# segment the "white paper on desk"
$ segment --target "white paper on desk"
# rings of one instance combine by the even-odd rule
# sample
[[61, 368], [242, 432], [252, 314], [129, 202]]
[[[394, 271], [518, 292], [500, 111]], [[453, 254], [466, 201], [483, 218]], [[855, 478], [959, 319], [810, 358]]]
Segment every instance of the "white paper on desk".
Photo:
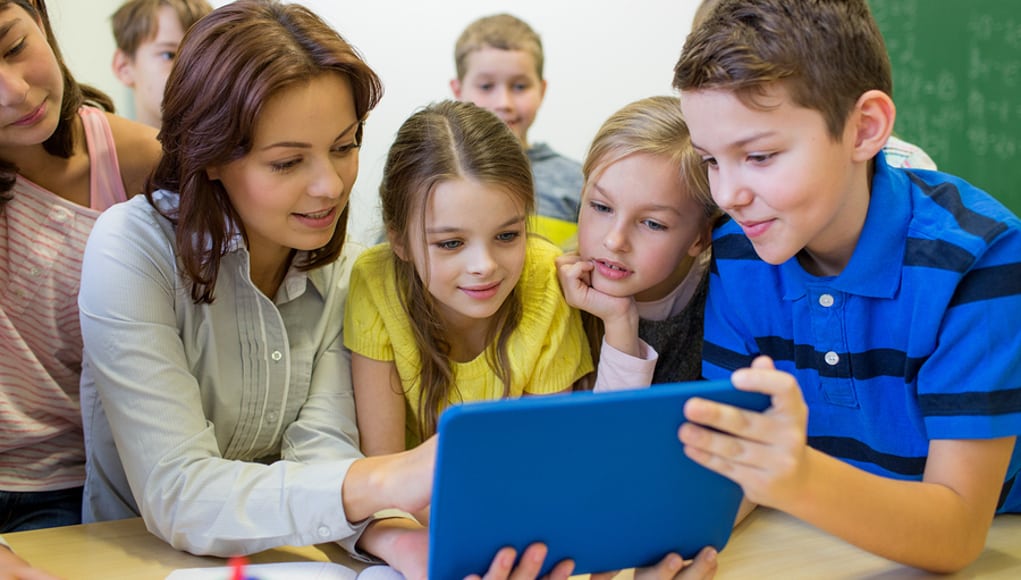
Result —
[[[244, 572], [246, 578], [250, 577], [259, 580], [355, 580], [358, 575], [354, 570], [340, 564], [327, 562], [309, 562], [294, 562], [245, 565]], [[228, 566], [216, 567], [182, 569], [176, 570], [166, 577], [166, 580], [230, 580], [234, 569]]]
[[357, 576], [358, 580], [404, 580], [404, 576], [399, 572], [389, 566], [381, 565], [375, 565], [366, 568]]

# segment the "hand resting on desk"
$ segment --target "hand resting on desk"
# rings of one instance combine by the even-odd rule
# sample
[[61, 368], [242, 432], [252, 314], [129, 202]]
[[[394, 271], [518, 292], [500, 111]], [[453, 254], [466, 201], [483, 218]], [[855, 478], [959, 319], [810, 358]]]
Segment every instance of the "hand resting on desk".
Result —
[[4, 546], [0, 545], [0, 580], [59, 580], [58, 578], [40, 570], [31, 567], [28, 563]]

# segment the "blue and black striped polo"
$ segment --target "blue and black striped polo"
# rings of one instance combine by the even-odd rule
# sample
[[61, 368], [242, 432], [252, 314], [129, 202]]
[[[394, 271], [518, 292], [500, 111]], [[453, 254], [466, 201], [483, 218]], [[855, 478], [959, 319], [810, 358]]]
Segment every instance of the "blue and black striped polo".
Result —
[[[737, 224], [729, 220], [714, 231], [714, 253], [706, 311], [703, 373], [706, 378], [724, 378], [762, 353], [773, 358], [778, 368], [792, 373], [800, 383], [809, 411], [808, 437], [810, 446], [873, 473], [899, 479], [922, 480], [930, 440], [992, 438], [1021, 435], [1021, 221], [994, 198], [960, 179], [935, 171], [907, 171], [888, 167], [881, 155], [877, 157], [867, 218], [851, 260], [839, 276], [818, 278], [806, 272], [795, 257], [776, 267], [760, 260]], [[999, 511], [1021, 512], [1021, 485], [1012, 484], [1021, 466], [1021, 444], [1013, 453]]]

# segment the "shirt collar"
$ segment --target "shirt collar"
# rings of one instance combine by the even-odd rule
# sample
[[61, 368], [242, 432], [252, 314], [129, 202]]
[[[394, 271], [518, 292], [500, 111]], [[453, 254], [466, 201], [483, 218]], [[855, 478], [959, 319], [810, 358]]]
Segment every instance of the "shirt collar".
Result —
[[[325, 285], [329, 283], [327, 276], [322, 272], [325, 268], [318, 268], [310, 272], [297, 269], [293, 264], [302, 262], [307, 259], [307, 252], [301, 251], [296, 253], [278, 291], [279, 303], [286, 303], [299, 297], [305, 292], [309, 281], [321, 296], [325, 294]], [[180, 199], [179, 193], [161, 189], [152, 193], [153, 203], [160, 212], [166, 215], [174, 215], [178, 211]], [[226, 254], [237, 253], [243, 258], [242, 263], [248, 264], [250, 258], [239, 228], [229, 221], [227, 230], [231, 233], [226, 245]]]
[[823, 278], [812, 276], [802, 268], [795, 256], [780, 266], [781, 276], [785, 291], [785, 299], [792, 300], [805, 296], [805, 282], [826, 280], [830, 287], [842, 292], [875, 298], [892, 298], [901, 285], [902, 268], [911, 213], [910, 191], [912, 187], [904, 170], [889, 167], [881, 151], [873, 160], [874, 170], [866, 219], [856, 247], [849, 262], [842, 273], [835, 277]]

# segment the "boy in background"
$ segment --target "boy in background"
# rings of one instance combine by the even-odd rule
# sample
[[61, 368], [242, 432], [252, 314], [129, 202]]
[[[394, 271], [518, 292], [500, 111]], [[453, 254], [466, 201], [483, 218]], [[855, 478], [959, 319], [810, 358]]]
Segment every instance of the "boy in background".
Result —
[[690, 458], [740, 484], [748, 500], [787, 512], [877, 555], [935, 572], [952, 572], [970, 564], [983, 550], [993, 513], [1021, 512], [1020, 454], [1015, 445], [1021, 422], [1021, 221], [994, 198], [950, 174], [890, 168], [882, 152], [895, 121], [890, 65], [884, 42], [865, 0], [722, 0], [687, 40], [673, 77], [694, 146], [706, 163], [712, 197], [730, 219], [716, 228], [705, 320], [703, 376], [730, 379], [738, 388], [770, 394], [773, 406], [761, 414], [700, 400], [688, 402], [679, 436]]
[[117, 45], [112, 64], [113, 71], [119, 80], [134, 91], [134, 117], [138, 121], [159, 129], [161, 122], [161, 105], [165, 84], [175, 59], [178, 47], [186, 31], [202, 17], [211, 12], [212, 8], [206, 0], [128, 0], [111, 16], [113, 33]]
[[525, 150], [533, 173], [538, 218], [533, 229], [558, 244], [562, 243], [574, 233], [579, 210], [580, 196], [584, 181], [580, 163], [558, 154], [544, 143], [530, 144], [527, 136], [544, 98], [547, 82], [543, 76], [544, 56], [540, 37], [527, 23], [509, 14], [497, 14], [478, 19], [467, 26], [456, 42], [455, 51], [456, 79], [451, 80], [450, 85], [456, 99], [470, 102], [492, 111], [511, 128]]

